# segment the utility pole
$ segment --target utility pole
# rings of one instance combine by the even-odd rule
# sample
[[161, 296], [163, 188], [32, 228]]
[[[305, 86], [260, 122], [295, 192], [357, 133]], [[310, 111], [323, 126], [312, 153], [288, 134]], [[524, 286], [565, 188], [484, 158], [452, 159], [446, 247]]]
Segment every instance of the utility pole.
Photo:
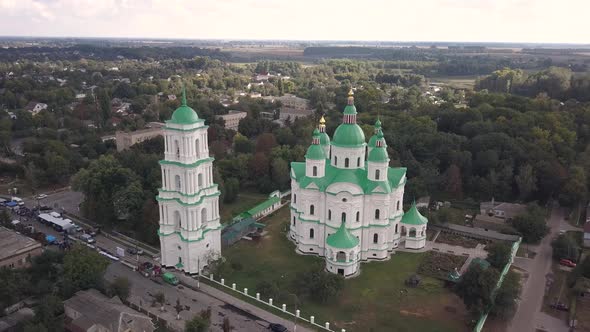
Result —
[[200, 277], [201, 273], [200, 264], [200, 257], [198, 257], [197, 266], [198, 264], [198, 269], [197, 284], [197, 288], [200, 289]]

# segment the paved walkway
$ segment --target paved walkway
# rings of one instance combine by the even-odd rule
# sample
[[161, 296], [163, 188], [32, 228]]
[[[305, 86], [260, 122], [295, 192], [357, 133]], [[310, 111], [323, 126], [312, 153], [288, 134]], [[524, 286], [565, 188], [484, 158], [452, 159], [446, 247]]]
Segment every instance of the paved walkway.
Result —
[[[293, 328], [294, 324], [293, 320], [288, 320], [273, 314], [254, 305], [232, 296], [220, 290], [201, 282], [198, 289], [202, 292], [225, 303], [229, 304], [259, 318], [261, 320], [272, 323], [278, 323], [288, 327]], [[182, 273], [173, 272], [179, 279], [181, 283], [191, 287], [197, 290], [197, 280], [187, 276]], [[297, 324], [297, 331], [312, 332], [312, 330]]]
[[564, 214], [564, 210], [556, 206], [552, 210], [548, 223], [550, 229], [550, 233], [541, 242], [538, 246], [530, 248], [537, 253], [534, 259], [526, 259], [518, 258], [514, 261], [516, 266], [521, 267], [528, 272], [529, 278], [523, 286], [522, 292], [520, 296], [521, 300], [516, 313], [508, 328], [508, 332], [533, 332], [538, 328], [552, 332], [566, 332], [568, 329], [565, 322], [550, 318], [545, 314], [541, 312], [546, 280], [546, 275], [550, 272], [552, 261], [552, 249], [550, 245], [553, 238], [558, 234]]

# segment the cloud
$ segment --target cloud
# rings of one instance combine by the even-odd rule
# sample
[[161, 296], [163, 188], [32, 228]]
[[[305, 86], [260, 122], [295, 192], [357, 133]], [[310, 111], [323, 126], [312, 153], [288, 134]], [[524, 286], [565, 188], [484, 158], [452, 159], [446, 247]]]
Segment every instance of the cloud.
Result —
[[590, 11], [590, 0], [569, 0], [558, 2], [554, 0], [421, 0], [417, 1], [397, 0], [323, 0], [278, 1], [274, 0], [0, 0], [0, 30], [2, 34], [11, 35], [134, 37], [253, 39], [318, 39], [479, 41], [590, 42], [585, 14]]

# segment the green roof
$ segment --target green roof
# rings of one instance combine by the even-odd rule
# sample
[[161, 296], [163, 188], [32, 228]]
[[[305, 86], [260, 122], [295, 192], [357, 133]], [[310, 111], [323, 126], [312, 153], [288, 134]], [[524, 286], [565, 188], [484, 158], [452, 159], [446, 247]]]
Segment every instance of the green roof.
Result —
[[490, 264], [487, 260], [477, 257], [470, 262], [469, 268], [471, 268], [471, 266], [479, 265], [481, 268], [485, 270], [486, 269], [490, 266]]
[[377, 119], [375, 123], [374, 127], [380, 129], [381, 127], [381, 123], [380, 119]]
[[320, 144], [323, 145], [329, 145], [330, 143], [330, 138], [328, 134], [324, 132], [322, 133], [320, 133]]
[[167, 121], [167, 123], [183, 124], [192, 124], [201, 121], [198, 116], [196, 112], [191, 108], [187, 106], [185, 90], [183, 86], [182, 95], [182, 99], [181, 106], [174, 111], [172, 115], [171, 120]]
[[426, 217], [422, 216], [416, 207], [416, 206], [415, 202], [413, 202], [411, 207], [403, 216], [401, 222], [402, 224], [413, 225], [422, 225], [427, 224], [428, 220]]
[[306, 166], [304, 162], [292, 162], [291, 166], [293, 174], [292, 178], [296, 180], [299, 184], [301, 188], [306, 188], [312, 183], [316, 185], [319, 191], [324, 192], [331, 184], [338, 183], [351, 183], [359, 186], [364, 193], [369, 194], [379, 187], [383, 193], [391, 193], [392, 188], [397, 188], [401, 183], [406, 172], [406, 168], [388, 168], [388, 176], [387, 181], [373, 181], [368, 179], [366, 168], [344, 169], [337, 168], [329, 164], [325, 165], [325, 176], [320, 178], [312, 177], [307, 177], [305, 174]]
[[[384, 136], [381, 129], [378, 129], [376, 133], [372, 136], [371, 137], [368, 144], [369, 147], [372, 148], [376, 147], [377, 141]], [[386, 144], [383, 145], [386, 146]]]
[[262, 211], [273, 205], [281, 200], [280, 197], [273, 196], [267, 200], [261, 203], [247, 211], [246, 214], [250, 216], [253, 216]]
[[389, 162], [389, 158], [385, 147], [374, 147], [370, 152], [368, 157], [368, 161], [373, 162], [380, 162], [387, 163]]
[[332, 144], [337, 146], [348, 147], [361, 147], [365, 145], [365, 136], [363, 131], [359, 125], [355, 123], [353, 124], [349, 124], [343, 123], [338, 126], [333, 136]]
[[344, 114], [347, 115], [352, 115], [357, 114], [356, 107], [353, 105], [347, 105], [344, 110]]
[[312, 144], [308, 149], [305, 155], [306, 160], [307, 159], [316, 160], [322, 160], [326, 159], [326, 155], [324, 150], [320, 145], [316, 145]]
[[359, 239], [348, 231], [345, 225], [345, 222], [342, 222], [340, 227], [335, 233], [328, 236], [326, 242], [329, 246], [340, 249], [350, 249], [356, 247], [359, 243]]

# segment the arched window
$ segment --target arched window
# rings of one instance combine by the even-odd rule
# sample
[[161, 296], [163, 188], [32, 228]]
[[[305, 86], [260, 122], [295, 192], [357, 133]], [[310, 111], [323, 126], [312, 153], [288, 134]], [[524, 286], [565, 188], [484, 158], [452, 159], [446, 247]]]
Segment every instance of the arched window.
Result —
[[297, 199], [297, 198], [296, 194], [293, 194], [293, 203], [296, 203]]
[[378, 235], [376, 232], [373, 236], [373, 243], [376, 244], [378, 243]]
[[359, 156], [357, 159], [357, 167], [360, 167], [361, 158]]
[[349, 167], [349, 158], [345, 158], [345, 163], [344, 167], [347, 168]]
[[341, 215], [342, 223], [346, 223], [346, 214], [344, 211]]
[[174, 230], [176, 231], [180, 231], [181, 225], [181, 216], [179, 211], [175, 211], [174, 214]]
[[180, 149], [179, 145], [178, 140], [175, 140], [174, 143], [175, 151], [177, 160], [178, 159], [180, 158]]
[[200, 172], [198, 175], [198, 181], [197, 181], [198, 183], [197, 184], [199, 188], [202, 186], [203, 178], [203, 176]]
[[206, 223], [207, 219], [207, 213], [206, 208], [203, 208], [201, 211], [201, 225], [204, 225]]
[[376, 169], [378, 170], [375, 170], [375, 179], [378, 180], [380, 179], [380, 170]]
[[346, 256], [345, 252], [341, 251], [340, 251], [337, 253], [336, 260], [342, 262], [346, 261]]
[[181, 180], [179, 175], [176, 175], [175, 178], [175, 189], [176, 191], [180, 191], [181, 189]]
[[331, 220], [331, 210], [328, 210], [328, 220]]
[[375, 219], [379, 219], [380, 217], [380, 211], [381, 210], [377, 209], [375, 211]]
[[356, 213], [356, 220], [357, 222], [360, 221], [360, 213], [358, 210]]
[[195, 142], [195, 154], [198, 159], [199, 157], [199, 139], [196, 139]]
[[397, 204], [397, 211], [401, 210], [400, 209], [400, 202], [398, 199]]
[[314, 212], [315, 208], [314, 205], [310, 205], [309, 209], [309, 213], [310, 215], [314, 215], [315, 211]]
[[413, 237], [412, 238], [416, 237], [416, 230], [415, 228], [411, 228], [409, 232], [409, 237]]
[[294, 227], [296, 223], [296, 217], [293, 217], [293, 222], [292, 223]]
[[337, 166], [337, 162], [338, 160], [336, 155], [334, 158], [334, 162], [335, 166]]
[[399, 233], [398, 232], [398, 224], [396, 224], [395, 227], [395, 234]]
[[313, 176], [317, 176], [317, 166], [313, 166], [312, 173]]
[[312, 239], [314, 238], [314, 229], [310, 229], [309, 234], [309, 238]]

